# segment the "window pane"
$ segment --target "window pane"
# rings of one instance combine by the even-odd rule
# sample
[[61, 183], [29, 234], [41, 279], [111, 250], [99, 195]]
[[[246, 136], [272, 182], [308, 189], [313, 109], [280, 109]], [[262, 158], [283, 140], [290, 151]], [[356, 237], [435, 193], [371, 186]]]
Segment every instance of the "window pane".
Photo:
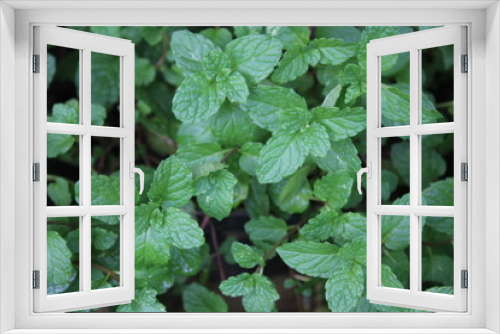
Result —
[[[409, 205], [409, 194], [410, 190], [409, 186], [410, 182], [410, 140], [408, 136], [403, 137], [385, 138], [381, 140], [382, 148], [382, 159], [381, 188], [382, 204], [402, 205]], [[401, 199], [401, 197], [408, 193], [406, 202]]]
[[100, 53], [92, 52], [91, 55], [91, 95], [92, 111], [91, 124], [99, 126], [110, 126], [119, 127], [121, 123], [120, 118], [120, 57]]
[[92, 164], [91, 191], [91, 205], [120, 205], [120, 149], [121, 139], [117, 138], [97, 137], [91, 137]]
[[409, 279], [410, 257], [409, 253], [410, 235], [410, 216], [381, 216], [381, 228], [382, 238], [381, 242], [382, 256], [382, 277], [381, 286], [404, 289], [409, 289]]
[[81, 291], [79, 272], [80, 259], [79, 255], [80, 249], [80, 225], [81, 217], [58, 217], [56, 218], [47, 218], [47, 295]]
[[381, 117], [382, 127], [410, 125], [410, 97], [409, 93], [410, 67], [410, 59], [409, 52], [403, 52], [405, 53], [387, 55], [381, 57], [381, 70], [382, 75], [381, 82]]
[[445, 206], [454, 206], [454, 152], [453, 148], [454, 144], [454, 134], [437, 134], [435, 135], [427, 135], [421, 136], [422, 146], [421, 160], [422, 168], [422, 205]]
[[47, 122], [80, 124], [78, 90], [79, 82], [79, 64], [80, 50], [50, 45], [47, 49]]
[[92, 278], [91, 286], [93, 290], [109, 288], [119, 286], [120, 260], [120, 216], [92, 216], [91, 238]]
[[450, 217], [421, 217], [425, 220], [422, 235], [422, 290], [453, 295], [454, 275], [454, 245], [453, 241], [454, 229], [454, 219]]
[[79, 165], [80, 158], [79, 153], [79, 136], [60, 134], [48, 134], [47, 135], [47, 206], [61, 206], [78, 205], [79, 195], [78, 190], [75, 193], [75, 185], [77, 190], [80, 170]]
[[449, 122], [453, 122], [454, 118], [453, 107], [454, 109], [454, 49], [453, 45], [449, 45], [440, 47], [425, 49], [421, 49], [422, 83], [422, 110], [421, 117], [422, 124]]

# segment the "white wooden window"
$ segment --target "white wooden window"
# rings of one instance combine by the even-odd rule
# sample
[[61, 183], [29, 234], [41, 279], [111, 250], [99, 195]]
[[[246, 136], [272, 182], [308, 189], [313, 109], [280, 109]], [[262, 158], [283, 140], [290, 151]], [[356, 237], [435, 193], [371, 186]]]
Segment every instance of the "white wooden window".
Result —
[[[39, 170], [34, 177], [40, 180], [34, 183], [34, 267], [39, 277], [36, 283], [39, 287], [34, 289], [34, 312], [61, 311], [69, 311], [131, 302], [134, 296], [134, 150], [134, 46], [131, 41], [55, 27], [35, 26], [34, 45], [34, 54], [39, 56], [39, 60], [34, 57], [34, 66], [39, 73], [34, 74], [34, 161]], [[57, 289], [48, 289], [47, 277], [52, 274], [48, 269], [47, 220], [55, 217], [71, 217], [79, 222], [79, 251], [77, 287], [75, 292], [67, 293], [58, 293]], [[77, 80], [79, 85], [79, 114], [76, 120], [68, 121], [50, 117], [47, 108], [47, 46], [68, 48], [78, 53], [79, 73]], [[47, 146], [48, 138], [63, 139], [67, 137], [74, 141], [79, 148], [79, 203], [72, 206], [47, 206]], [[91, 220], [93, 216], [115, 217], [119, 226], [119, 256], [120, 266], [118, 287], [97, 290], [93, 290], [91, 284]], [[119, 122], [115, 127], [94, 125], [91, 116], [91, 87], [93, 83], [91, 75], [91, 56], [98, 53], [119, 57], [119, 73], [116, 84], [120, 94], [120, 102], [117, 109]], [[92, 198], [91, 171], [91, 140], [97, 137], [105, 137], [119, 141], [120, 183], [120, 199], [109, 205], [97, 205]], [[56, 271], [59, 264], [55, 263], [51, 268]]]
[[[466, 27], [451, 26], [370, 41], [367, 47], [367, 161], [370, 170], [367, 181], [367, 257], [367, 297], [371, 302], [426, 310], [467, 311], [467, 290], [461, 287], [462, 270], [467, 270], [467, 197], [467, 182], [461, 181], [461, 163], [467, 163], [466, 127], [467, 99], [467, 75], [462, 67], [463, 55], [466, 55]], [[452, 217], [453, 223], [454, 262], [453, 294], [426, 292], [422, 285], [422, 228], [426, 217]], [[424, 114], [422, 83], [422, 52], [428, 49], [449, 45], [453, 46], [454, 62], [454, 121], [450, 122], [429, 124]], [[424, 136], [454, 133], [454, 163], [453, 168], [454, 206], [427, 205], [422, 196], [422, 176], [426, 171], [422, 169], [423, 151], [422, 141]], [[381, 198], [381, 152], [381, 141], [385, 138], [403, 137], [409, 141], [410, 180], [409, 201], [408, 205], [382, 205]], [[384, 219], [389, 216], [400, 216], [409, 221], [408, 231], [400, 233], [401, 238], [405, 237], [409, 239], [410, 249], [410, 287], [406, 289], [384, 286], [381, 248]], [[383, 122], [384, 112], [382, 73], [383, 56], [408, 52], [410, 57], [410, 91], [409, 118], [396, 124], [388, 124]]]

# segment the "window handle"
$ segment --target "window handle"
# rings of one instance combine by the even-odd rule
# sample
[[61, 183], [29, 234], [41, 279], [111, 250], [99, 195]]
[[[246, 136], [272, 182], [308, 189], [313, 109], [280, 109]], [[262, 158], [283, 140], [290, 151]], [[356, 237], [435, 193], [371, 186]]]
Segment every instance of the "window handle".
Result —
[[134, 167], [134, 163], [132, 162], [130, 162], [129, 166], [130, 174], [130, 178], [133, 179], [134, 177], [134, 173], [137, 173], [139, 176], [140, 189], [139, 193], [142, 194], [144, 187], [144, 172], [139, 168]]
[[359, 194], [362, 194], [361, 185], [361, 177], [363, 173], [367, 173], [367, 177], [370, 178], [371, 178], [371, 162], [367, 162], [367, 167], [363, 168], [360, 169], [357, 173], [357, 187]]

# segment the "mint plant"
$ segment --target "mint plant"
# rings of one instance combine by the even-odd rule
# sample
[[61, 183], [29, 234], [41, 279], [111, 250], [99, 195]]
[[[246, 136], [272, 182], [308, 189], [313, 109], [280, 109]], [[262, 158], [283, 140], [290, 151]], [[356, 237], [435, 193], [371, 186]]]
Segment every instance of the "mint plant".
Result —
[[[145, 173], [145, 192], [136, 196], [135, 266], [136, 298], [131, 304], [99, 310], [122, 312], [219, 312], [236, 311], [259, 312], [290, 311], [374, 312], [413, 311], [375, 304], [366, 301], [366, 225], [364, 197], [355, 191], [355, 175], [366, 159], [366, 45], [370, 40], [410, 32], [425, 27], [266, 27], [80, 27], [76, 29], [129, 39], [136, 44], [136, 163]], [[49, 294], [78, 290], [79, 223], [77, 218], [56, 218], [48, 221], [48, 274]], [[423, 286], [430, 291], [453, 294], [453, 218], [427, 217], [423, 221]], [[434, 135], [423, 138], [423, 201], [429, 205], [453, 205], [453, 135]], [[52, 205], [74, 205], [78, 203], [78, 136], [47, 135], [47, 155], [52, 173], [48, 177], [48, 202]], [[49, 48], [48, 67], [49, 122], [79, 123], [77, 84], [72, 74], [79, 71], [74, 53]], [[119, 216], [92, 216], [92, 287], [96, 289], [119, 285]], [[383, 216], [382, 221], [382, 285], [397, 288], [409, 288], [409, 217]], [[444, 47], [433, 54], [432, 61], [423, 60], [425, 75], [439, 80], [424, 80], [423, 119], [426, 124], [453, 120], [453, 111], [448, 92], [453, 92], [451, 55]], [[409, 124], [409, 57], [394, 54], [382, 60], [383, 126]], [[409, 142], [406, 137], [382, 140], [382, 198], [384, 204], [409, 204]], [[110, 125], [118, 119], [117, 58], [92, 56], [92, 125]], [[98, 139], [92, 145], [92, 205], [120, 203], [119, 169], [119, 148]]]

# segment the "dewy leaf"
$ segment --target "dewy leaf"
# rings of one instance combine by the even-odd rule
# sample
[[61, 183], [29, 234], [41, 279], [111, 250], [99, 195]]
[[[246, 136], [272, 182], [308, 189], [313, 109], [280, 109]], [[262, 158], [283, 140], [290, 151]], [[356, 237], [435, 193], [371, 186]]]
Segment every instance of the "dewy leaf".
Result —
[[252, 89], [245, 105], [251, 119], [260, 127], [270, 131], [276, 131], [280, 129], [280, 122], [279, 115], [286, 110], [293, 108], [300, 108], [307, 111], [307, 105], [303, 97], [294, 92], [293, 89], [276, 86], [257, 86]]
[[310, 154], [314, 157], [326, 157], [327, 154], [331, 147], [330, 143], [329, 136], [324, 126], [318, 123], [314, 123], [306, 129], [302, 134], [302, 141], [309, 151]]
[[305, 275], [315, 277], [328, 278], [337, 270], [337, 266], [339, 262], [338, 252], [338, 248], [335, 244], [298, 241], [297, 242], [284, 244], [277, 248], [277, 252], [281, 258], [288, 266]]
[[313, 119], [315, 119], [326, 128], [331, 139], [334, 141], [354, 136], [366, 128], [366, 110], [360, 107], [350, 108], [345, 108], [341, 110], [337, 108], [331, 108], [319, 107], [313, 109]]
[[255, 171], [260, 155], [261, 150], [263, 146], [261, 143], [247, 142], [241, 146], [240, 151], [241, 155], [239, 159], [239, 165], [242, 170], [250, 175], [255, 176]]
[[304, 167], [300, 169], [290, 177], [279, 182], [269, 186], [269, 193], [274, 203], [282, 210], [289, 213], [303, 213], [309, 206], [312, 193], [311, 187], [307, 178], [310, 168], [308, 167]]
[[319, 62], [326, 65], [339, 65], [343, 63], [356, 54], [355, 50], [354, 45], [350, 45], [344, 44], [341, 39], [333, 39], [317, 38], [311, 42], [311, 47], [319, 51], [321, 56]]
[[287, 49], [295, 45], [306, 45], [309, 41], [310, 36], [311, 32], [309, 27], [303, 26], [266, 26], [266, 32], [267, 34], [276, 38], [280, 40], [283, 44], [284, 49]]
[[228, 308], [227, 304], [221, 296], [209, 290], [205, 287], [197, 283], [193, 283], [185, 288], [182, 293], [183, 307], [186, 312], [227, 312]]
[[148, 193], [150, 200], [166, 207], [174, 206], [176, 207], [180, 207], [184, 205], [189, 201], [193, 194], [193, 190], [191, 185], [192, 179], [192, 172], [182, 160], [174, 156], [162, 161], [156, 170], [154, 174], [153, 180], [150, 191]]
[[347, 202], [351, 193], [354, 180], [348, 171], [342, 170], [341, 170], [328, 174], [314, 183], [314, 195], [321, 200], [326, 201], [328, 206], [332, 209], [341, 209]]
[[221, 148], [219, 144], [213, 143], [206, 143], [204, 144], [200, 144], [187, 146], [179, 149], [175, 156], [184, 161], [188, 167], [192, 168], [196, 166], [212, 162], [220, 162], [228, 150]]
[[294, 45], [287, 50], [279, 64], [279, 66], [273, 74], [272, 79], [274, 81], [281, 84], [289, 82], [294, 80], [303, 75], [307, 70], [309, 66], [308, 58], [307, 54], [308, 50], [307, 46], [299, 45]]
[[263, 265], [263, 259], [261, 255], [257, 253], [257, 251], [248, 245], [237, 242], [233, 242], [231, 247], [231, 251], [235, 261], [243, 268], [249, 269], [254, 267], [257, 265]]
[[202, 59], [212, 51], [218, 49], [213, 42], [199, 34], [192, 33], [186, 30], [174, 32], [172, 36], [171, 47], [173, 54], [173, 56], [177, 64], [182, 70], [185, 76], [186, 75], [202, 71]]
[[58, 176], [53, 183], [52, 181], [47, 187], [47, 191], [49, 198], [53, 201], [55, 205], [60, 206], [67, 206], [71, 204], [72, 200], [72, 194], [71, 196], [69, 185], [67, 180]]
[[201, 31], [200, 34], [209, 39], [216, 45], [222, 49], [232, 40], [232, 35], [230, 31], [228, 29], [224, 28], [208, 28]]
[[157, 300], [156, 296], [157, 292], [153, 289], [146, 288], [135, 291], [135, 298], [130, 304], [120, 305], [116, 310], [116, 312], [131, 312], [135, 313], [148, 312], [150, 313], [155, 312], [166, 312], [165, 306]]
[[250, 83], [257, 83], [263, 80], [271, 73], [278, 62], [281, 55], [282, 45], [280, 41], [269, 36], [261, 35], [250, 35], [233, 40], [227, 45], [225, 50], [231, 62], [233, 68], [240, 72]]
[[216, 114], [210, 118], [209, 122], [212, 133], [218, 139], [220, 144], [222, 145], [231, 147], [240, 146], [250, 141], [254, 138], [257, 127], [251, 120], [246, 112], [242, 109], [241, 105], [225, 102]]
[[247, 273], [243, 273], [236, 276], [230, 277], [226, 280], [220, 283], [220, 289], [223, 294], [227, 296], [234, 297], [238, 297], [247, 294], [253, 290], [253, 278], [251, 274]]
[[167, 236], [163, 228], [163, 216], [159, 210], [155, 205], [150, 204], [148, 205], [142, 205], [135, 208], [135, 261], [137, 269], [146, 269], [154, 267], [165, 266], [168, 262], [170, 258], [170, 244], [167, 240]]
[[337, 218], [339, 214], [335, 211], [323, 211], [313, 218], [309, 220], [307, 224], [302, 227], [299, 232], [300, 236], [313, 241], [323, 241], [334, 235], [339, 230], [339, 226]]
[[173, 106], [172, 110], [178, 120], [183, 122], [194, 123], [205, 120], [217, 112], [224, 101], [225, 97], [224, 91], [215, 83], [206, 78], [203, 74], [193, 74], [183, 81], [176, 92], [173, 99]]
[[163, 226], [167, 241], [171, 244], [180, 249], [188, 249], [201, 246], [205, 241], [203, 234], [203, 230], [199, 227], [197, 222], [191, 218], [191, 216], [177, 208], [170, 207], [165, 209], [163, 217], [164, 221]]
[[259, 274], [252, 274], [253, 283], [254, 287], [252, 292], [244, 295], [242, 301], [246, 312], [271, 312], [274, 307], [274, 302], [280, 298], [273, 283], [270, 279], [263, 275]]
[[249, 90], [244, 77], [238, 72], [234, 72], [228, 76], [221, 79], [218, 78], [217, 86], [227, 97], [231, 102], [238, 103], [245, 103], [249, 94]]
[[205, 213], [211, 217], [221, 220], [229, 215], [231, 212], [233, 201], [233, 189], [236, 185], [238, 181], [229, 171], [222, 169], [200, 178], [195, 181], [195, 193], [197, 196], [198, 204]]
[[285, 131], [280, 131], [273, 134], [261, 151], [261, 155], [258, 166], [256, 170], [256, 175], [261, 183], [275, 183], [292, 174], [303, 164], [308, 153], [307, 149], [304, 145], [299, 133], [289, 133]]
[[[410, 239], [410, 220], [409, 216], [382, 216], [382, 242], [387, 248], [394, 250], [399, 250], [408, 247]], [[394, 201], [393, 205], [409, 205], [409, 194], [407, 194]]]
[[[358, 45], [357, 55], [358, 63], [366, 70], [366, 44], [372, 40], [391, 36], [398, 35], [400, 32], [398, 27], [394, 26], [366, 26], [361, 35], [361, 39]], [[382, 66], [382, 71], [389, 70], [397, 62], [398, 54], [383, 57]]]
[[76, 276], [76, 272], [73, 267], [71, 260], [72, 253], [68, 248], [64, 239], [56, 231], [47, 231], [47, 294], [56, 294], [65, 291]]
[[[444, 180], [431, 183], [430, 187], [429, 187], [422, 192], [422, 196], [426, 201], [427, 205], [452, 206], [454, 205], [454, 177], [450, 177]], [[426, 221], [428, 226], [439, 232], [444, 233], [450, 237], [454, 236], [454, 219], [451, 217], [427, 217]]]
[[361, 162], [356, 147], [350, 138], [340, 140], [331, 142], [331, 148], [327, 152], [325, 157], [315, 157], [313, 158], [319, 168], [329, 173], [332, 173], [339, 170], [348, 170], [354, 176], [361, 167]]
[[359, 299], [362, 295], [364, 290], [364, 273], [362, 267], [358, 264], [351, 262], [345, 263], [335, 270], [332, 275], [327, 281], [325, 286], [326, 290], [326, 298], [329, 309], [333, 312], [350, 312], [357, 304]]
[[249, 237], [252, 242], [256, 244], [263, 243], [276, 243], [286, 235], [287, 231], [287, 225], [285, 221], [281, 219], [275, 217], [269, 216], [262, 216], [251, 220], [245, 224], [245, 230]]

